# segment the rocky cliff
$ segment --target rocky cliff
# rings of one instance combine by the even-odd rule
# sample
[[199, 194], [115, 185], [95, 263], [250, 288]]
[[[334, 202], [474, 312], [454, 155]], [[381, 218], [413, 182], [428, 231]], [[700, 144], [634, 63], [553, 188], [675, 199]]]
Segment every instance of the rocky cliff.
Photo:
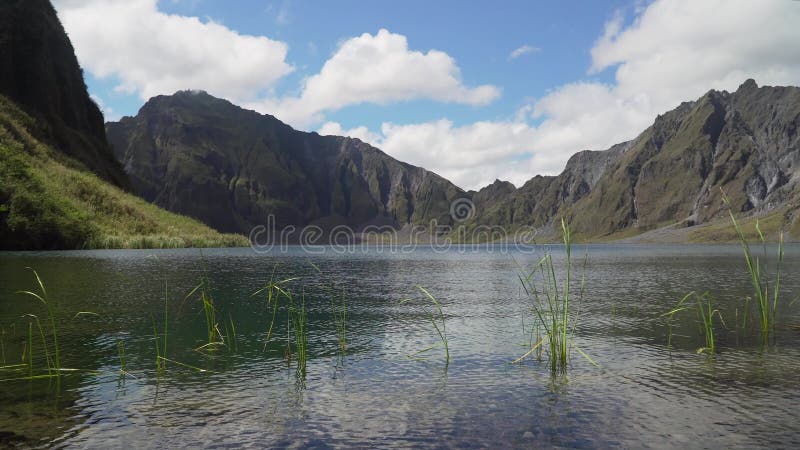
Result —
[[753, 80], [748, 80], [733, 93], [710, 91], [696, 101], [683, 103], [675, 109], [657, 117], [652, 125], [632, 141], [616, 145], [606, 151], [582, 151], [573, 156], [559, 176], [537, 176], [505, 197], [498, 196], [494, 205], [480, 210], [478, 215], [467, 225], [499, 224], [513, 229], [524, 224], [548, 228], [557, 217], [566, 217], [575, 231], [587, 237], [601, 237], [623, 232], [634, 234], [677, 223], [690, 227], [727, 216], [721, 200], [721, 188], [728, 194], [736, 214], [765, 215], [775, 213], [784, 214], [780, 227], [788, 228], [794, 220], [800, 194], [798, 167], [800, 160], [800, 87], [758, 87]]
[[468, 229], [483, 226], [503, 226], [510, 232], [522, 226], [553, 230], [554, 221], [564, 216], [580, 236], [591, 239], [634, 235], [667, 226], [689, 227], [727, 217], [721, 201], [721, 189], [727, 193], [737, 215], [783, 214], [776, 226], [791, 229], [800, 196], [797, 169], [800, 158], [800, 87], [759, 87], [749, 79], [734, 93], [713, 91], [657, 117], [652, 125], [634, 139], [602, 151], [580, 151], [570, 158], [563, 172], [556, 176], [535, 176], [519, 188], [499, 180], [477, 192], [465, 192], [431, 172], [395, 160], [375, 148], [356, 139], [298, 132], [271, 116], [250, 112], [202, 92], [183, 92], [151, 99], [136, 116], [106, 125], [109, 138], [138, 191], [144, 198], [168, 209], [195, 217], [220, 230], [245, 232], [274, 214], [278, 226], [314, 224], [329, 226], [345, 224], [357, 227], [372, 224], [399, 226], [436, 220], [441, 224], [452, 224], [449, 207], [456, 198], [470, 198], [475, 206], [462, 223]]
[[203, 92], [185, 91], [169, 96], [159, 96], [148, 101], [135, 117], [128, 117], [106, 126], [109, 139], [137, 191], [146, 199], [169, 210], [197, 218], [221, 231], [248, 232], [255, 225], [265, 224], [269, 215], [274, 215], [277, 226], [316, 224], [326, 229], [341, 223], [358, 228], [369, 224], [399, 227], [413, 223], [426, 223], [433, 218], [445, 224], [450, 222], [449, 208], [452, 200], [466, 194], [450, 182], [432, 172], [397, 161], [378, 149], [356, 139], [296, 131], [274, 117], [243, 109]]
[[88, 95], [81, 70], [71, 44], [49, 0], [3, 0], [0, 4], [0, 87], [0, 93], [21, 107], [38, 122], [37, 137], [68, 158], [69, 164], [82, 166], [118, 186], [125, 187], [130, 186], [121, 166], [114, 157], [105, 136], [102, 113]]

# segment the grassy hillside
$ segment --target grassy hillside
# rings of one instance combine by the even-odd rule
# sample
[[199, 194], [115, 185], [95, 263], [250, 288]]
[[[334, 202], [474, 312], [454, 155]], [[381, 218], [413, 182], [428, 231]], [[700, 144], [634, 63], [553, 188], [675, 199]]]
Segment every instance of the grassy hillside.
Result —
[[239, 235], [221, 234], [194, 220], [165, 211], [117, 188], [93, 174], [82, 169], [83, 165], [54, 150], [35, 138], [39, 127], [35, 120], [6, 98], [0, 95], [0, 249], [141, 248], [241, 246], [248, 245], [248, 239]]

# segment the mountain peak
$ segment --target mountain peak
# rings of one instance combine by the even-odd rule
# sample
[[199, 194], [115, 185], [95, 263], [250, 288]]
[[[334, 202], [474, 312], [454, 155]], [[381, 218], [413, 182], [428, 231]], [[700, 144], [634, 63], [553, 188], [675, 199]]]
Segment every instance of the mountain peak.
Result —
[[750, 78], [745, 81], [741, 84], [737, 90], [737, 92], [741, 92], [748, 91], [757, 90], [759, 87], [754, 79]]

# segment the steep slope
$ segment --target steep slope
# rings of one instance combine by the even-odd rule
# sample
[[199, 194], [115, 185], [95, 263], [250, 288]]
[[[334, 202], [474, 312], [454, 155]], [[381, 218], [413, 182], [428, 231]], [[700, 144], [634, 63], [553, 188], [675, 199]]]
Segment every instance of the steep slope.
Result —
[[523, 225], [548, 227], [556, 217], [567, 217], [576, 232], [588, 238], [599, 238], [620, 233], [635, 234], [676, 223], [692, 226], [724, 218], [727, 213], [722, 204], [720, 187], [729, 195], [735, 213], [742, 215], [782, 213], [783, 219], [774, 222], [777, 228], [792, 228], [800, 194], [800, 179], [797, 168], [800, 161], [800, 87], [758, 87], [753, 80], [748, 80], [734, 93], [711, 91], [696, 101], [684, 103], [675, 109], [656, 118], [654, 124], [633, 140], [599, 152], [581, 152], [571, 158], [564, 171], [556, 177], [535, 177], [492, 207], [478, 214], [469, 225], [498, 224], [513, 228]]
[[74, 164], [63, 163], [63, 154], [34, 137], [42, 134], [36, 119], [28, 115], [5, 97], [0, 96], [0, 250], [38, 250], [45, 249], [186, 247], [191, 246], [247, 246], [248, 240], [242, 236], [223, 235], [194, 220], [164, 211], [128, 193], [87, 171], [74, 168]]
[[0, 5], [0, 95], [4, 95], [20, 106], [37, 121], [36, 137], [51, 145], [60, 154], [70, 157], [61, 160], [76, 167], [85, 167], [114, 184], [123, 187], [129, 186], [127, 178], [112, 153], [105, 137], [102, 114], [87, 92], [82, 73], [69, 40], [49, 0], [3, 0]]
[[246, 233], [255, 225], [266, 224], [268, 215], [274, 215], [277, 226], [316, 224], [326, 228], [341, 224], [359, 227], [370, 224], [400, 227], [410, 223], [423, 223], [435, 218], [444, 224], [450, 221], [449, 208], [452, 200], [465, 194], [450, 182], [431, 172], [395, 160], [379, 150], [356, 139], [299, 132], [273, 117], [246, 110], [202, 92], [184, 91], [170, 96], [154, 97], [143, 106], [136, 117], [128, 117], [106, 126], [109, 139], [137, 191], [146, 199], [169, 210], [194, 217], [219, 230]]

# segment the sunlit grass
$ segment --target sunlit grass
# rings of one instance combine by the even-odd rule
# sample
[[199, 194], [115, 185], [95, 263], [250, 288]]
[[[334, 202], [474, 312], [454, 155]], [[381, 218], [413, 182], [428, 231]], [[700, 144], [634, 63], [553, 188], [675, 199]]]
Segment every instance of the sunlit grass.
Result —
[[[561, 226], [566, 255], [564, 282], [560, 283], [551, 254], [546, 254], [539, 259], [532, 271], [526, 271], [521, 268], [518, 277], [526, 294], [532, 302], [531, 308], [539, 324], [544, 331], [544, 335], [524, 354], [512, 362], [517, 363], [534, 354], [541, 348], [547, 349], [549, 367], [553, 373], [566, 373], [570, 357], [570, 353], [573, 348], [591, 363], [598, 366], [588, 355], [574, 343], [573, 337], [579, 316], [571, 311], [574, 293], [571, 291], [573, 282], [572, 243], [572, 236], [569, 227], [562, 218]], [[582, 277], [577, 301], [582, 300], [584, 289], [584, 280]]]
[[[255, 296], [264, 295], [266, 308], [272, 310], [271, 319], [267, 328], [264, 344], [264, 351], [266, 351], [274, 331], [281, 298], [289, 299], [291, 295], [286, 285], [298, 278], [289, 278], [276, 281], [275, 276], [277, 265], [275, 265], [269, 280], [265, 286], [254, 292], [251, 296]], [[287, 334], [287, 355], [290, 351], [288, 348], [290, 344], [288, 340], [288, 331]]]
[[694, 291], [686, 295], [677, 303], [673, 309], [661, 315], [667, 319], [668, 325], [668, 348], [672, 349], [672, 328], [676, 315], [681, 312], [695, 310], [699, 327], [699, 332], [703, 335], [705, 342], [705, 346], [698, 348], [696, 353], [703, 353], [712, 354], [716, 352], [716, 348], [714, 328], [714, 316], [718, 317], [720, 321], [724, 324], [724, 320], [720, 311], [713, 306], [713, 299], [709, 293], [698, 294]]
[[774, 277], [774, 281], [770, 279], [766, 265], [767, 254], [765, 237], [761, 231], [758, 220], [756, 220], [755, 228], [760, 241], [764, 246], [763, 259], [753, 254], [744, 232], [734, 216], [730, 201], [723, 191], [723, 201], [727, 208], [733, 225], [739, 238], [741, 244], [754, 293], [754, 299], [758, 309], [758, 319], [762, 336], [766, 340], [770, 333], [774, 331], [777, 315], [783, 258], [783, 232], [780, 233], [777, 254], [776, 270]]
[[[35, 319], [43, 343], [47, 364], [48, 374], [52, 376], [61, 376], [61, 365], [60, 352], [56, 322], [53, 306], [46, 289], [38, 273], [33, 268], [28, 268], [34, 275], [39, 289], [39, 293], [31, 291], [20, 291], [17, 293], [29, 296], [39, 301], [45, 306], [50, 324], [51, 339], [54, 352], [53, 358], [51, 359], [47, 343], [41, 323], [37, 315], [29, 315]], [[30, 348], [28, 352], [32, 352], [32, 339], [29, 344]]]

